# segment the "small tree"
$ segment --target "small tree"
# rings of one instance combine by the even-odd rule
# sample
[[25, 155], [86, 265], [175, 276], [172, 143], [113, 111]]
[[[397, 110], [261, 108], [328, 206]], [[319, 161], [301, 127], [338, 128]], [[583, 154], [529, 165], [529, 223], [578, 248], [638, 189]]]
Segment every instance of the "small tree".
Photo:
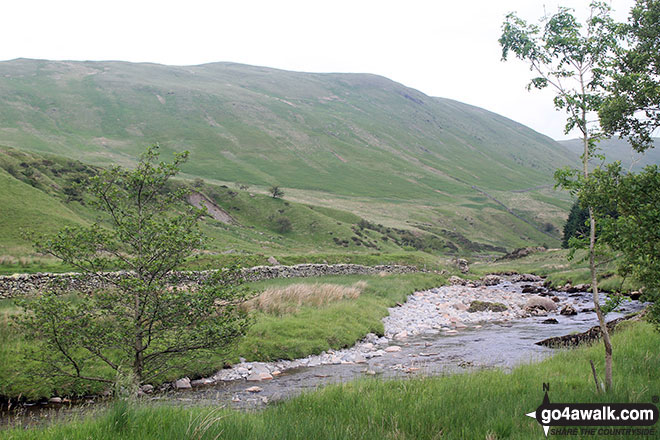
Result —
[[284, 216], [278, 216], [274, 221], [275, 228], [277, 232], [282, 233], [286, 233], [291, 231], [292, 229], [292, 224], [289, 218], [288, 218]]
[[[38, 352], [38, 359], [54, 374], [78, 379], [112, 383], [120, 372], [130, 372], [136, 384], [160, 378], [169, 369], [179, 367], [193, 356], [228, 344], [245, 331], [247, 324], [245, 314], [237, 307], [243, 296], [235, 286], [241, 281], [237, 271], [228, 269], [212, 273], [197, 289], [181, 289], [172, 274], [194, 250], [202, 247], [203, 239], [197, 224], [204, 211], [183, 203], [187, 192], [170, 184], [169, 179], [177, 174], [188, 153], [176, 154], [173, 163], [158, 162], [157, 146], [148, 147], [134, 171], [113, 167], [90, 179], [88, 189], [95, 198], [96, 206], [107, 216], [88, 227], [65, 228], [54, 237], [36, 240], [38, 251], [55, 256], [84, 273], [102, 280], [109, 287], [91, 295], [82, 296], [74, 301], [52, 292], [44, 292], [40, 297], [20, 303], [27, 311], [17, 320], [26, 332], [43, 342], [45, 349]], [[127, 271], [121, 276], [107, 272], [111, 267]]]
[[269, 191], [272, 197], [275, 198], [282, 198], [284, 195], [284, 193], [282, 189], [281, 190], [279, 186], [272, 186]]
[[[502, 35], [499, 41], [502, 47], [502, 59], [506, 60], [509, 53], [529, 63], [531, 69], [536, 75], [528, 86], [541, 89], [551, 85], [556, 93], [554, 100], [555, 107], [568, 113], [565, 134], [577, 128], [582, 136], [583, 149], [582, 160], [582, 170], [561, 170], [556, 175], [558, 183], [575, 193], [589, 176], [589, 160], [593, 155], [597, 140], [601, 135], [596, 127], [589, 125], [588, 115], [601, 107], [604, 90], [604, 74], [618, 48], [613, 22], [609, 15], [610, 9], [606, 4], [595, 2], [591, 4], [591, 14], [585, 25], [579, 23], [568, 8], [559, 8], [558, 12], [542, 20], [542, 26], [531, 25], [513, 14], [508, 15], [502, 27]], [[612, 347], [605, 319], [600, 307], [596, 268], [596, 225], [592, 207], [587, 206], [589, 213], [589, 261], [594, 308], [598, 317], [605, 347], [605, 385], [610, 390], [612, 383]]]

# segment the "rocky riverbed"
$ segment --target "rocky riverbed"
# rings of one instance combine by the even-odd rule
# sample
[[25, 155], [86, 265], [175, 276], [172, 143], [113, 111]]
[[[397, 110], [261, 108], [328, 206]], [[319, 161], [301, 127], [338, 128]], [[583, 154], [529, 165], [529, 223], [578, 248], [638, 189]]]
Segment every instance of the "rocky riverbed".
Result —
[[370, 360], [391, 356], [399, 351], [415, 336], [453, 335], [470, 330], [480, 329], [487, 323], [505, 323], [531, 316], [557, 315], [561, 305], [572, 307], [573, 302], [567, 295], [562, 299], [549, 293], [542, 285], [542, 278], [526, 274], [503, 278], [492, 274], [476, 282], [469, 282], [456, 277], [451, 280], [453, 284], [415, 293], [409, 296], [406, 302], [389, 309], [389, 315], [383, 319], [384, 336], [369, 334], [361, 341], [349, 348], [312, 355], [301, 359], [272, 362], [243, 362], [222, 370], [210, 377], [193, 380], [184, 377], [172, 385], [166, 385], [164, 390], [171, 388], [180, 390], [235, 381], [259, 382], [270, 381], [289, 371], [304, 368], [332, 365], [366, 365], [364, 372], [372, 375], [375, 370], [369, 368]]

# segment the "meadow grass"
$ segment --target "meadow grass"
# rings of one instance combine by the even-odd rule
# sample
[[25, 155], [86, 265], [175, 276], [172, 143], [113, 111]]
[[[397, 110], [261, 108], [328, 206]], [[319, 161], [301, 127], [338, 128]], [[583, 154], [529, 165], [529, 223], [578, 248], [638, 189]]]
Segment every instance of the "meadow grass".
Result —
[[[596, 394], [589, 364], [591, 359], [602, 372], [602, 345], [560, 351], [554, 356], [539, 363], [519, 366], [512, 371], [488, 370], [455, 375], [394, 380], [365, 379], [327, 387], [271, 405], [261, 412], [247, 412], [218, 408], [188, 408], [117, 402], [108, 412], [42, 428], [24, 429], [16, 428], [3, 432], [4, 438], [11, 439], [177, 439], [186, 438], [209, 439], [420, 439], [544, 439], [541, 427], [525, 414], [535, 410], [543, 399], [542, 384], [549, 383], [551, 402], [595, 403], [600, 402], [650, 402], [660, 387], [660, 334], [647, 322], [628, 323], [613, 335], [614, 353], [614, 388], [606, 394]], [[635, 436], [634, 438], [658, 438], [654, 436]], [[607, 436], [614, 439], [631, 437]]]
[[248, 311], [253, 310], [258, 310], [269, 314], [280, 315], [294, 313], [300, 310], [301, 306], [308, 306], [317, 307], [327, 305], [328, 303], [338, 301], [344, 299], [357, 299], [367, 285], [367, 281], [361, 280], [350, 286], [344, 286], [328, 283], [319, 284], [299, 283], [282, 288], [271, 287], [266, 289], [262, 293], [243, 304], [244, 309]]

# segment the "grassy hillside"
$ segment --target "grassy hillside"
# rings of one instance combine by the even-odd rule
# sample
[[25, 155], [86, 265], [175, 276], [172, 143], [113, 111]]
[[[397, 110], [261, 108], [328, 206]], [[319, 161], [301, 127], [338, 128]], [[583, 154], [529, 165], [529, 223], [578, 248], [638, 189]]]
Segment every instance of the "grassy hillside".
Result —
[[158, 141], [166, 152], [190, 149], [191, 159], [184, 171], [189, 178], [201, 177], [212, 183], [240, 182], [251, 185], [256, 194], [275, 184], [284, 187], [289, 200], [350, 211], [373, 222], [417, 231], [432, 227], [495, 246], [516, 247], [531, 243], [556, 244], [559, 235], [553, 232], [546, 236], [543, 215], [558, 230], [566, 212], [555, 210], [557, 195], [535, 198], [535, 203], [518, 217], [483, 194], [481, 190], [522, 201], [515, 191], [551, 184], [554, 168], [574, 162], [576, 157], [550, 139], [504, 117], [460, 102], [432, 97], [379, 76], [364, 74], [318, 74], [291, 72], [229, 63], [218, 63], [196, 66], [170, 66], [116, 62], [61, 62], [19, 59], [0, 63], [0, 143], [25, 150], [54, 153], [89, 163], [130, 165], [146, 145]]
[[94, 170], [79, 162], [51, 156], [34, 155], [8, 148], [0, 147], [0, 222], [0, 256], [26, 254], [30, 249], [29, 243], [22, 237], [23, 232], [38, 232], [51, 233], [66, 225], [85, 224], [92, 214], [89, 208], [82, 205], [74, 199], [78, 198], [77, 191], [74, 187], [75, 181]]
[[445, 99], [433, 98], [382, 77], [363, 74], [308, 74], [226, 63], [182, 67], [114, 62], [62, 62], [19, 60], [0, 63], [1, 114], [0, 142], [21, 148], [62, 153], [92, 162], [129, 163], [147, 142], [159, 141], [169, 150], [190, 149], [195, 157], [186, 171], [204, 177], [266, 185], [277, 183], [287, 187], [322, 190], [340, 194], [404, 198], [439, 198], [445, 193], [469, 192], [464, 183], [477, 184], [492, 189], [516, 189], [540, 178], [547, 181], [556, 164], [569, 162], [572, 158], [548, 138], [510, 120], [478, 108]]
[[[316, 261], [305, 258], [305, 254], [317, 255], [319, 261], [326, 260], [334, 262], [363, 262], [369, 255], [381, 255], [384, 262], [406, 262], [414, 264], [438, 264], [431, 255], [477, 251], [502, 251], [487, 245], [473, 242], [457, 234], [444, 234], [440, 231], [429, 232], [387, 227], [369, 222], [350, 212], [280, 199], [238, 188], [204, 183], [199, 181], [175, 180], [173, 185], [190, 187], [193, 197], [203, 200], [210, 212], [201, 225], [209, 239], [207, 255], [193, 263], [197, 267], [204, 263], [251, 256], [250, 264], [265, 264], [267, 255], [275, 255], [291, 262]], [[29, 241], [23, 237], [23, 232], [52, 233], [64, 226], [87, 223], [97, 218], [98, 213], [92, 208], [82, 188], [87, 177], [96, 173], [99, 169], [55, 155], [26, 152], [7, 147], [0, 147], [0, 183], [4, 190], [0, 195], [0, 257], [0, 272], [31, 271], [30, 264], [19, 264], [11, 256], [28, 255], [32, 252]]]

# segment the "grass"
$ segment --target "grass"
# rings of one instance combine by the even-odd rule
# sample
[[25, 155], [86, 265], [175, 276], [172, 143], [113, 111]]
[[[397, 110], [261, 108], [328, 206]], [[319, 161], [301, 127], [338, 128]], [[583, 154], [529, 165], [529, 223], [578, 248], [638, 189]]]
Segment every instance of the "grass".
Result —
[[[241, 356], [252, 361], [263, 361], [298, 358], [328, 350], [351, 346], [370, 332], [382, 334], [383, 330], [382, 318], [387, 315], [387, 308], [404, 301], [410, 293], [444, 284], [447, 277], [428, 273], [380, 276], [330, 276], [305, 279], [307, 284], [330, 284], [348, 289], [355, 285], [364, 286], [361, 294], [355, 298], [349, 298], [328, 302], [322, 305], [301, 304], [295, 313], [281, 315], [255, 310], [252, 314], [254, 321], [246, 336], [237, 341], [234, 346], [227, 350], [206, 352], [203, 357], [191, 359], [185, 367], [171, 371], [163, 380], [173, 380], [184, 376], [197, 377], [213, 374], [225, 364], [236, 363]], [[30, 400], [56, 395], [65, 396], [100, 392], [103, 388], [93, 383], [80, 383], [52, 377], [35, 378], [37, 364], [23, 355], [31, 350], [40, 350], [38, 342], [28, 340], [9, 324], [9, 316], [19, 312], [11, 300], [0, 300], [0, 354], [3, 361], [0, 365], [0, 395], [14, 399], [21, 397]], [[299, 279], [273, 279], [247, 285], [257, 294], [265, 290], [284, 290], [292, 284], [300, 284]]]
[[327, 283], [321, 284], [317, 283], [313, 284], [304, 283], [294, 284], [281, 288], [272, 287], [265, 290], [256, 297], [244, 303], [245, 310], [250, 311], [258, 310], [262, 312], [279, 316], [298, 312], [302, 306], [309, 307], [320, 307], [344, 299], [357, 299], [367, 285], [367, 281], [361, 280], [350, 286], [344, 286]]
[[[627, 325], [613, 335], [614, 353], [614, 387], [608, 394], [595, 394], [589, 363], [590, 359], [594, 361], [598, 370], [602, 372], [602, 347], [598, 345], [562, 351], [540, 363], [520, 366], [509, 373], [497, 370], [490, 370], [449, 376], [394, 380], [360, 380], [340, 385], [332, 385], [270, 406], [259, 412], [245, 412], [222, 409], [137, 405], [119, 402], [106, 413], [48, 427], [24, 430], [20, 428], [4, 431], [4, 438], [15, 440], [28, 439], [156, 439], [160, 440], [186, 438], [215, 439], [340, 439], [349, 438], [372, 439], [543, 439], [542, 429], [536, 421], [524, 415], [540, 406], [543, 396], [542, 384], [549, 383], [551, 402], [595, 403], [600, 402], [650, 402], [660, 386], [660, 334], [647, 323], [641, 322]], [[633, 438], [658, 438], [652, 435]], [[607, 436], [614, 439], [631, 437]]]
[[38, 256], [28, 256], [16, 257], [8, 255], [2, 255], [0, 258], [0, 275], [10, 275], [18, 273], [26, 273], [49, 272], [53, 273], [70, 272], [74, 272], [75, 268], [64, 264], [58, 259]]
[[53, 233], [61, 226], [79, 224], [83, 223], [81, 217], [61, 202], [21, 181], [17, 180], [0, 168], [0, 203], [3, 207], [0, 217], [0, 255], [24, 255], [30, 245], [22, 238], [22, 229]]

